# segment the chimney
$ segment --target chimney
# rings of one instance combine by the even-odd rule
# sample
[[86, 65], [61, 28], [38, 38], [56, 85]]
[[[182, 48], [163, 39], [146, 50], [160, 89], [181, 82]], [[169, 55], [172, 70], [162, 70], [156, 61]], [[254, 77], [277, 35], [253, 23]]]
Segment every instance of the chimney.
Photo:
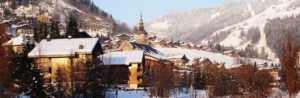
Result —
[[51, 41], [51, 39], [50, 35], [47, 35], [47, 41]]
[[70, 35], [69, 34], [68, 39], [72, 39], [72, 36]]
[[84, 47], [81, 43], [79, 46], [79, 49], [83, 49]]

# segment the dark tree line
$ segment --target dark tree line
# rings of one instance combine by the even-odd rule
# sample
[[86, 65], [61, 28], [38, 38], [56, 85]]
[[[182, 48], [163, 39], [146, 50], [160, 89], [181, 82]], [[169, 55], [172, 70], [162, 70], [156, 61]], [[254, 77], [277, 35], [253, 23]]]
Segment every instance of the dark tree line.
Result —
[[[283, 45], [285, 44], [285, 41], [288, 36], [292, 36], [295, 37], [295, 42], [299, 42], [300, 41], [299, 36], [300, 38], [300, 15], [296, 16], [293, 16], [285, 18], [276, 18], [268, 21], [265, 26], [264, 30], [266, 34], [267, 38], [267, 45], [271, 48], [275, 50], [275, 55], [276, 53], [278, 57], [280, 57], [282, 46]], [[300, 43], [295, 43], [295, 46], [298, 47], [300, 46]]]

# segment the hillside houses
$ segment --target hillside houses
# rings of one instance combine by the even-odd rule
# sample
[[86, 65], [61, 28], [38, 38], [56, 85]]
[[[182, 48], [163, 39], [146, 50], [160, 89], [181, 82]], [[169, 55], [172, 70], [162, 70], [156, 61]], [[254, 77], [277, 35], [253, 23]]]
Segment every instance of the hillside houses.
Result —
[[[105, 72], [109, 73], [109, 80], [112, 85], [125, 85], [130, 89], [137, 89], [140, 87], [147, 87], [151, 73], [155, 67], [165, 65], [170, 65], [172, 70], [182, 73], [185, 72], [190, 72], [194, 64], [197, 67], [214, 65], [219, 67], [223, 64], [226, 68], [235, 65], [232, 57], [226, 56], [222, 54], [203, 52], [204, 46], [180, 41], [172, 41], [164, 39], [159, 39], [155, 36], [148, 35], [147, 31], [144, 29], [142, 17], [139, 24], [139, 30], [134, 35], [126, 34], [120, 34], [110, 37], [97, 34], [95, 37], [90, 35], [90, 33], [82, 30], [78, 34], [74, 34], [75, 36], [67, 38], [55, 39], [49, 39], [52, 37], [48, 37], [37, 44], [35, 48], [27, 56], [35, 60], [35, 62], [42, 70], [45, 75], [45, 80], [46, 84], [51, 84], [55, 85], [57, 82], [57, 71], [60, 70], [64, 73], [64, 85], [71, 85], [72, 80], [75, 76], [80, 83], [85, 79], [86, 67], [85, 62], [89, 61], [93, 61], [100, 65], [106, 67]], [[20, 35], [30, 34], [31, 30], [30, 25], [19, 25], [20, 29], [19, 36], [10, 40], [6, 45], [15, 45], [12, 47], [16, 47], [15, 51], [19, 51], [22, 44], [23, 40], [28, 38]], [[8, 20], [7, 24], [10, 25]]]
[[8, 51], [10, 47], [14, 52], [21, 52], [23, 48], [22, 48], [25, 43], [28, 42], [31, 44], [33, 44], [33, 45], [37, 43], [31, 38], [25, 35], [22, 34], [17, 37], [13, 38], [6, 42], [1, 45], [4, 46]]

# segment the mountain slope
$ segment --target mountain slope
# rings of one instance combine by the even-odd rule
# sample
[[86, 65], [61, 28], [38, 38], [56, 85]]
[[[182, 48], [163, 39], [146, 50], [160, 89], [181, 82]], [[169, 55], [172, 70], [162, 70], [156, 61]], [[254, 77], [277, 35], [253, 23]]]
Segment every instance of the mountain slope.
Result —
[[[180, 39], [186, 41], [190, 41], [198, 43], [206, 44], [210, 44], [219, 43], [224, 46], [232, 46], [237, 49], [243, 49], [247, 46], [253, 44], [255, 49], [257, 49], [259, 53], [261, 52], [265, 52], [269, 55], [269, 59], [275, 59], [276, 55], [274, 54], [277, 53], [272, 45], [268, 41], [270, 40], [269, 35], [265, 33], [265, 24], [269, 22], [270, 20], [278, 18], [286, 18], [295, 15], [299, 15], [300, 9], [300, 5], [299, 1], [295, 0], [252, 0], [251, 3], [247, 3], [242, 0], [238, 0], [231, 3], [216, 7], [205, 9], [199, 9], [194, 12], [189, 13], [189, 11], [185, 12], [180, 12], [168, 14], [157, 19], [152, 21], [149, 21], [147, 27], [150, 31], [158, 33], [163, 35], [159, 35], [167, 38]], [[168, 23], [168, 28], [161, 28], [159, 29], [155, 28], [156, 23]], [[178, 19], [174, 19], [173, 16], [185, 16]], [[190, 22], [190, 20], [195, 20], [197, 21]], [[173, 21], [177, 21], [179, 23], [174, 23]], [[184, 23], [185, 27], [181, 25]], [[169, 32], [167, 33], [160, 33], [162, 32]]]
[[112, 33], [114, 28], [115, 22], [111, 15], [100, 9], [92, 3], [91, 4], [91, 0], [6, 0], [2, 1], [7, 8], [11, 9], [13, 13], [17, 15], [19, 17], [25, 16], [26, 17], [32, 17], [36, 18], [40, 16], [51, 17], [49, 18], [54, 18], [62, 23], [66, 23], [66, 18], [68, 17], [70, 13], [74, 14], [79, 17], [77, 19], [79, 23], [80, 29], [88, 31], [93, 36], [97, 35], [96, 34], [96, 33], [100, 33], [105, 35], [109, 33]]

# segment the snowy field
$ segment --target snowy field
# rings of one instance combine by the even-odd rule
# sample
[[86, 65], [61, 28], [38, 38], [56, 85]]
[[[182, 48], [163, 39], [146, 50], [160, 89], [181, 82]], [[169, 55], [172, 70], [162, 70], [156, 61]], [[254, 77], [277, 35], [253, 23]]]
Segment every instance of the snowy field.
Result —
[[[150, 93], [146, 91], [141, 90], [137, 91], [127, 91], [121, 90], [116, 93], [116, 91], [112, 91], [108, 92], [106, 98], [148, 98], [150, 97]], [[170, 91], [170, 98], [196, 98], [194, 97], [199, 98], [208, 98], [208, 97], [205, 90], [196, 90], [192, 91], [192, 90], [187, 91], [187, 89], [182, 89], [182, 90]]]

